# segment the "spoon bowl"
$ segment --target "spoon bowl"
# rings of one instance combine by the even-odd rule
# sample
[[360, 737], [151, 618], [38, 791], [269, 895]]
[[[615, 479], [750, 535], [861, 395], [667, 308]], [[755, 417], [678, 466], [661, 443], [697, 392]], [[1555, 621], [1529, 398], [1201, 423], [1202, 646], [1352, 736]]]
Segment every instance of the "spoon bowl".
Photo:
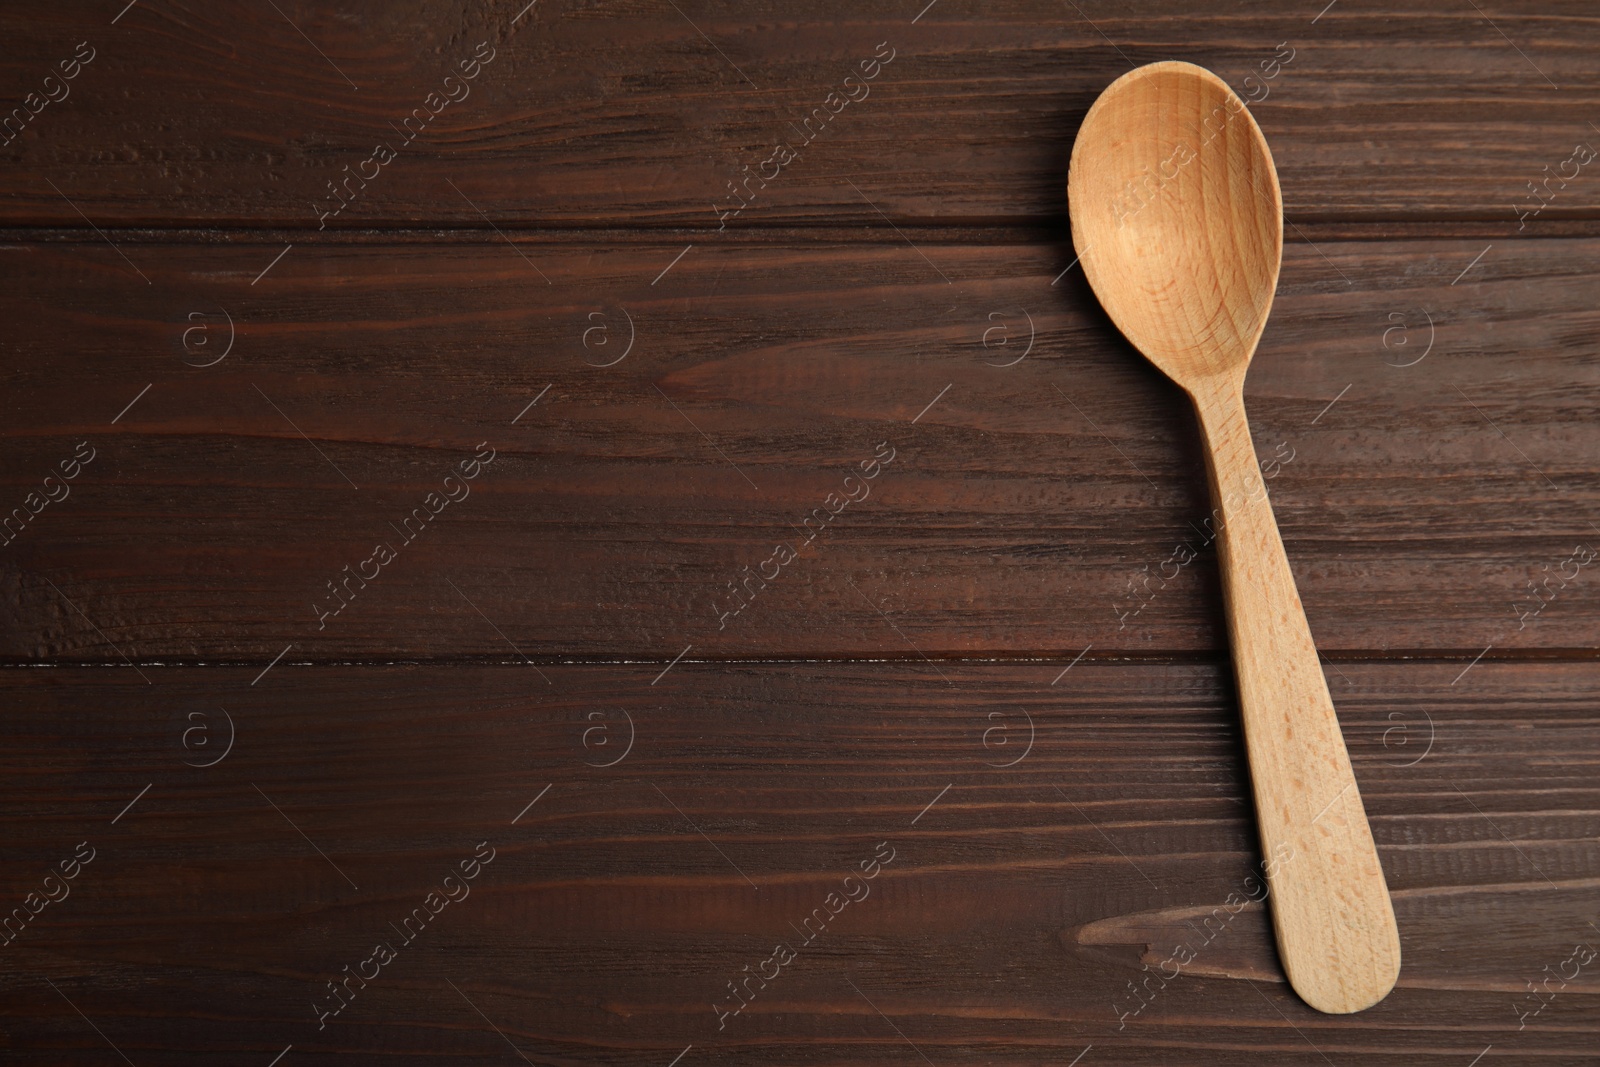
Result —
[[1086, 275], [1113, 322], [1144, 355], [1180, 384], [1193, 375], [1243, 374], [1266, 323], [1278, 279], [1282, 247], [1281, 193], [1269, 149], [1247, 107], [1218, 76], [1191, 63], [1165, 62], [1143, 66], [1115, 81], [1089, 110], [1074, 146], [1069, 181], [1072, 234]]
[[1216, 540], [1258, 824], [1280, 959], [1292, 987], [1312, 1007], [1331, 1014], [1360, 1011], [1385, 997], [1399, 976], [1400, 946], [1390, 897], [1321, 665], [1267, 496], [1245, 414], [1242, 383], [1272, 305], [1282, 254], [1282, 195], [1266, 140], [1242, 101], [1214, 74], [1191, 64], [1165, 61], [1136, 69], [1110, 85], [1089, 110], [1073, 149], [1068, 186], [1072, 234], [1086, 276], [1110, 317], [1131, 343], [1192, 397], [1206, 447]]

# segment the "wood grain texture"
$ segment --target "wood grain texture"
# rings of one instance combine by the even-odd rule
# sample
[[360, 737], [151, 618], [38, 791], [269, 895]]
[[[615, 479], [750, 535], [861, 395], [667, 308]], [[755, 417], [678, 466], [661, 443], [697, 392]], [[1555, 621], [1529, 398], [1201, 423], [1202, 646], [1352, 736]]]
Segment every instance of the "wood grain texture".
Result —
[[[1288, 5], [1255, 0], [1219, 12], [1176, 2], [1080, 5], [922, 3], [869, 13], [843, 0], [810, 3], [801, 13], [784, 4], [541, 3], [518, 19], [518, 5], [460, 5], [427, 0], [334, 10], [312, 3], [142, 3], [123, 15], [80, 0], [7, 12], [0, 104], [17, 109], [85, 42], [96, 56], [0, 149], [0, 216], [11, 222], [79, 227], [187, 223], [318, 228], [321, 212], [336, 204], [328, 184], [377, 171], [330, 226], [455, 222], [462, 225], [681, 224], [716, 231], [732, 183], [774, 168], [778, 142], [799, 152], [730, 225], [801, 221], [881, 225], [883, 220], [1060, 218], [1068, 143], [1089, 104], [1106, 84], [1135, 64], [1186, 59], [1215, 70], [1247, 98], [1275, 148], [1291, 219], [1494, 219], [1511, 235], [1529, 190], [1594, 136], [1600, 32], [1583, 0], [1448, 7], [1356, 0]], [[443, 82], [485, 40], [496, 58], [408, 144], [396, 128], [434, 93], [460, 92]], [[1567, 182], [1533, 223], [1600, 214], [1600, 183]], [[846, 86], [883, 43], [895, 57], [869, 84]], [[823, 108], [826, 132], [809, 139], [801, 124]], [[381, 143], [399, 158], [362, 167]], [[829, 93], [862, 96], [833, 115]]]
[[[504, 241], [367, 239], [293, 249], [253, 287], [283, 244], [118, 240], [154, 283], [142, 284], [103, 241], [15, 241], [2, 250], [14, 281], [2, 293], [6, 515], [85, 439], [99, 452], [62, 502], [49, 504], [0, 554], [4, 654], [27, 659], [228, 658], [264, 664], [293, 642], [291, 659], [671, 656], [874, 655], [1171, 654], [1224, 648], [1199, 440], [1182, 395], [1119, 339], [1088, 291], [1066, 248], [899, 240], [847, 244], [843, 235], [693, 249], [652, 286], [684, 244], [593, 244], [583, 234], [517, 243], [555, 282], [546, 286]], [[1246, 405], [1301, 593], [1323, 653], [1582, 651], [1600, 646], [1594, 567], [1562, 564], [1594, 539], [1599, 489], [1592, 274], [1600, 243], [1586, 238], [1494, 245], [1474, 239], [1289, 243], [1279, 300], [1246, 383]], [[401, 558], [321, 631], [312, 603], [332, 603], [325, 584], [360, 564], [484, 440], [500, 457]], [[804, 523], [886, 439], [898, 456], [750, 606], [719, 630], [730, 584], [815, 528]], [[227, 337], [226, 311], [238, 332], [232, 353], [209, 368]]]
[[1214, 534], [1255, 804], [1279, 957], [1296, 994], [1318, 1011], [1341, 1014], [1367, 1010], [1390, 993], [1401, 969], [1401, 946], [1388, 890], [1315, 644], [1269, 501], [1243, 402], [1245, 376], [1272, 307], [1283, 255], [1283, 207], [1269, 147], [1243, 101], [1215, 74], [1193, 64], [1165, 62], [1141, 67], [1117, 79], [1093, 105], [1074, 143], [1068, 191], [1073, 237], [1086, 276], [1105, 310], [1126, 338], [1191, 397], [1200, 426], [1214, 511], [1206, 533]]
[[1298, 994], [1317, 1010], [1342, 1014], [1368, 1009], [1390, 993], [1401, 969], [1401, 947], [1389, 893], [1328, 686], [1259, 471], [1237, 379], [1207, 392], [1196, 383], [1194, 397], [1208, 451], [1209, 482], [1217, 508], [1217, 551], [1255, 806], [1262, 841], [1273, 926], [1286, 975]]
[[[1580, 1064], [1593, 1055], [1600, 996], [1587, 969], [1518, 1030], [1527, 988], [1595, 935], [1596, 665], [1481, 663], [1453, 687], [1458, 663], [1344, 664], [1329, 674], [1394, 896], [1408, 961], [1398, 989], [1373, 1011], [1341, 1018], [1310, 1012], [1285, 988], [1260, 905], [1222, 910], [1260, 871], [1229, 670], [1223, 663], [1078, 665], [1052, 686], [1065, 661], [1013, 665], [680, 664], [653, 685], [650, 665], [546, 666], [549, 685], [525, 667], [275, 668], [253, 686], [253, 668], [146, 668], [151, 686], [126, 669], [6, 669], [0, 764], [0, 888], [9, 911], [84, 840], [96, 858], [1, 951], [12, 1055], [84, 1063], [121, 1062], [65, 997], [140, 1067], [226, 1056], [265, 1063], [292, 1042], [296, 1062], [381, 1061], [403, 1052], [435, 1064], [515, 1060], [508, 1038], [533, 1062], [665, 1064], [692, 1043], [686, 1063], [849, 1062], [1067, 1062], [1091, 1043], [1100, 1063], [1236, 1062], [1246, 1051], [1292, 1065], [1345, 1056], [1383, 1065], [1468, 1061], [1492, 1043], [1499, 1062]], [[311, 1005], [347, 964], [353, 967], [484, 840], [496, 858], [323, 1030]], [[807, 947], [794, 929], [886, 841], [895, 856]], [[799, 957], [721, 1029], [713, 1005], [734, 1003], [727, 988], [782, 941]], [[1192, 963], [1138, 1000], [1130, 989], [1162, 969], [1180, 943], [1194, 949]], [[209, 769], [226, 737], [225, 707], [238, 733], [231, 752]]]
[[[1600, 186], [1565, 174], [1598, 134], [1597, 25], [1585, 3], [1138, 5], [924, 2], [869, 13], [847, 3], [348, 4], [69, 0], [0, 12], [0, 152], [0, 697], [0, 930], [0, 973], [9, 994], [0, 1043], [18, 1064], [304, 1063], [993, 1064], [1592, 1064], [1598, 1036], [1594, 966], [1562, 979], [1598, 932], [1595, 774], [1597, 460], [1594, 271], [1600, 255]], [[1250, 421], [1392, 889], [1407, 961], [1395, 993], [1360, 1017], [1316, 1015], [1287, 989], [1252, 878], [1261, 868], [1211, 549], [1199, 439], [1181, 395], [1119, 340], [1074, 266], [1062, 196], [1071, 139], [1095, 95], [1131, 65], [1176, 57], [1210, 66], [1249, 99], [1283, 173], [1289, 242], [1278, 303], [1245, 390]], [[484, 442], [496, 457], [321, 630], [312, 604], [471, 457]], [[886, 443], [896, 458], [723, 629], [726, 595]], [[828, 127], [738, 212], [730, 192], [822, 107]], [[762, 970], [820, 907], [828, 926], [734, 1017], [732, 982]], [[417, 937], [398, 930], [480, 843], [498, 853]], [[398, 128], [486, 40], [495, 57], [412, 139]], [[332, 980], [371, 965], [378, 939], [406, 943], [321, 1030]], [[828, 900], [886, 842], [896, 856], [835, 919]], [[827, 98], [881, 48], [895, 56], [834, 116]], [[318, 228], [382, 141], [399, 151]], [[95, 50], [58, 102], [47, 95], [82, 44]], [[98, 850], [54, 903], [80, 842]]]

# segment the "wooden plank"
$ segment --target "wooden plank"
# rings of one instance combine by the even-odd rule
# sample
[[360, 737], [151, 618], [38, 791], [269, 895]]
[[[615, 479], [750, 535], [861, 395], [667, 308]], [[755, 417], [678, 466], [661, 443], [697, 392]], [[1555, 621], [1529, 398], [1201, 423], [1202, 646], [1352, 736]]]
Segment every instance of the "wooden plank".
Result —
[[[1064, 251], [1025, 246], [849, 244], [821, 235], [812, 243], [695, 248], [550, 242], [360, 241], [292, 250], [251, 284], [284, 248], [262, 244], [122, 243], [153, 283], [139, 284], [104, 243], [15, 243], [4, 248], [14, 282], [0, 297], [7, 338], [2, 516], [21, 508], [0, 548], [4, 655], [28, 660], [231, 659], [264, 664], [293, 645], [290, 660], [607, 657], [872, 655], [894, 657], [1161, 654], [1221, 650], [1218, 588], [1193, 421], [1174, 390], [1118, 339], [1083, 284]], [[1588, 557], [1600, 480], [1592, 430], [1600, 368], [1592, 356], [1594, 239], [1479, 245], [1477, 240], [1290, 244], [1278, 303], [1247, 383], [1248, 413], [1313, 633], [1325, 655], [1587, 650], [1600, 645], [1600, 601]], [[96, 457], [65, 487], [43, 481], [83, 445]], [[483, 443], [496, 457], [471, 483], [445, 482]]]
[[[296, 1063], [408, 1053], [438, 1064], [511, 1058], [507, 1039], [534, 1062], [665, 1064], [692, 1044], [681, 1063], [957, 1062], [1066, 1063], [1092, 1043], [1092, 1062], [1224, 1064], [1251, 1049], [1292, 1065], [1345, 1055], [1369, 1063], [1468, 1062], [1491, 1043], [1500, 1063], [1579, 1063], [1596, 1045], [1600, 995], [1587, 968], [1526, 1021], [1527, 991], [1596, 934], [1595, 663], [1482, 664], [1453, 686], [1459, 663], [1346, 663], [1329, 676], [1399, 914], [1406, 960], [1398, 989], [1374, 1010], [1348, 1017], [1314, 1014], [1285, 990], [1259, 904], [1229, 903], [1259, 868], [1231, 686], [1225, 664], [1079, 664], [1052, 686], [1064, 662], [997, 665], [681, 664], [657, 680], [651, 665], [525, 667], [405, 667], [147, 668], [149, 686], [128, 669], [6, 669], [0, 765], [0, 886], [9, 909], [62, 880], [44, 881], [86, 841], [95, 856], [0, 952], [12, 1051], [79, 1063], [116, 1061], [107, 1040], [141, 1066], [227, 1056], [265, 1063], [291, 1044]], [[316, 1000], [384, 940], [398, 955], [320, 1029]], [[495, 858], [423, 928], [394, 929], [455, 871], [486, 842]], [[728, 983], [761, 966], [783, 941], [797, 957], [730, 1019]], [[1195, 957], [1135, 1014], [1129, 984], [1163, 968], [1183, 943]], [[819, 906], [838, 911], [809, 942], [795, 928]], [[893, 858], [871, 880], [843, 881], [878, 853]]]
[[[452, 10], [414, 0], [355, 15], [304, 2], [261, 5], [232, 0], [174, 11], [149, 3], [108, 15], [105, 5], [71, 1], [6, 13], [0, 79], [12, 124], [0, 174], [0, 218], [10, 223], [104, 227], [167, 223], [319, 225], [366, 227], [437, 221], [473, 225], [668, 223], [718, 230], [735, 182], [747, 204], [731, 225], [938, 219], [1062, 219], [1067, 153], [1077, 125], [1098, 91], [1133, 64], [1180, 58], [1213, 68], [1249, 99], [1273, 147], [1291, 219], [1493, 218], [1509, 235], [1538, 201], [1526, 188], [1555, 174], [1536, 222], [1598, 215], [1600, 185], [1584, 180], [1574, 150], [1594, 140], [1597, 28], [1583, 0], [1452, 9], [1361, 0], [1283, 5], [1254, 0], [1217, 12], [1167, 0], [1138, 6], [922, 3], [871, 15], [842, 0], [811, 4], [802, 15], [781, 4], [594, 5]], [[875, 78], [846, 85], [865, 61]], [[446, 83], [465, 61], [475, 78]]]

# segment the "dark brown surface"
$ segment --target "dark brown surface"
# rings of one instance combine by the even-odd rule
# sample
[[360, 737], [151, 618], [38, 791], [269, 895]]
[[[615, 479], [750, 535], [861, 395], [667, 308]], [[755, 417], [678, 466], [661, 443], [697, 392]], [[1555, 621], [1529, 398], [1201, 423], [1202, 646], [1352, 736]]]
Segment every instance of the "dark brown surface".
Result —
[[[10, 16], [22, 38], [0, 67], [17, 101], [85, 40], [97, 51], [60, 104], [49, 104], [0, 155], [13, 161], [0, 180], [7, 219], [80, 225], [78, 214], [46, 180], [98, 223], [279, 223], [315, 230], [327, 187], [386, 142], [399, 152], [333, 225], [451, 222], [484, 225], [474, 203], [503, 224], [718, 224], [714, 204], [799, 124], [885, 43], [894, 57], [734, 224], [881, 222], [872, 205], [899, 219], [1014, 219], [1058, 216], [1071, 138], [1094, 96], [1129, 65], [1177, 58], [1208, 65], [1252, 99], [1282, 175], [1287, 212], [1294, 218], [1516, 219], [1511, 205], [1594, 131], [1600, 28], [1584, 0], [1495, 7], [1343, 0], [1317, 19], [1324, 3], [1236, 2], [1220, 12], [1170, 0], [1138, 5], [940, 2], [913, 24], [923, 0], [868, 14], [849, 0], [822, 0], [797, 13], [789, 4], [540, 3], [511, 26], [520, 2], [490, 7], [411, 0], [359, 10], [296, 2], [141, 3], [112, 26], [104, 5], [76, 0]], [[495, 59], [404, 148], [394, 129], [484, 40]], [[1540, 217], [1595, 217], [1600, 185], [1577, 180]], [[1293, 59], [1265, 83], [1244, 81], [1280, 53]]]
[[[86, 441], [95, 458], [20, 531], [0, 532], [1, 891], [15, 909], [84, 841], [96, 857], [1, 950], [0, 1061], [31, 1064], [335, 1063], [744, 1064], [1591, 1064], [1600, 1062], [1600, 960], [1558, 985], [1577, 945], [1600, 946], [1600, 561], [1562, 564], [1600, 548], [1595, 285], [1600, 199], [1588, 168], [1519, 232], [1527, 185], [1600, 136], [1599, 29], [1587, 5], [1144, 5], [907, 5], [907, 10], [611, 4], [321, 6], [142, 2], [21, 9], [0, 16], [0, 86], [13, 107], [85, 39], [97, 56], [0, 154], [1, 519]], [[1190, 58], [1238, 86], [1284, 40], [1296, 50], [1254, 112], [1273, 146], [1291, 224], [1278, 300], [1246, 389], [1256, 443], [1343, 725], [1395, 899], [1405, 966], [1390, 998], [1352, 1018], [1314, 1014], [1282, 983], [1265, 910], [1252, 903], [1203, 936], [1259, 863], [1192, 421], [1175, 391], [1116, 336], [1085, 286], [1064, 233], [1065, 161], [1081, 114], [1129, 62]], [[896, 59], [756, 203], [719, 233], [712, 201], [885, 39]], [[487, 38], [495, 60], [325, 231], [313, 205], [332, 179]], [[720, 1025], [714, 1005], [883, 841], [896, 858], [743, 1012]], [[313, 1004], [485, 840], [497, 858], [322, 1029]], [[785, 544], [883, 441], [896, 458], [726, 626], [727, 585]], [[483, 441], [496, 458], [410, 545], [391, 529]], [[382, 539], [397, 557], [320, 629], [314, 604]], [[1129, 982], [1161, 970], [1181, 942], [1200, 950], [1137, 1016]], [[1163, 581], [1163, 563], [1185, 542], [1199, 558]]]
[[[1379, 1007], [1350, 1019], [1317, 1015], [1285, 991], [1260, 909], [1245, 908], [1205, 945], [1188, 929], [1245, 888], [1256, 858], [1230, 679], [1217, 664], [1080, 664], [1051, 686], [1064, 663], [904, 665], [680, 663], [654, 686], [655, 665], [545, 667], [548, 685], [526, 667], [275, 668], [253, 686], [254, 669], [167, 668], [147, 687], [129, 670], [7, 671], [4, 796], [8, 897], [19, 897], [80, 840], [98, 850], [66, 899], [47, 908], [4, 955], [17, 1043], [95, 1057], [109, 1050], [43, 979], [51, 979], [136, 1062], [177, 1062], [180, 1050], [266, 1059], [292, 1042], [295, 1057], [342, 1051], [378, 1061], [400, 1049], [441, 1064], [514, 1057], [469, 1005], [469, 999], [535, 1062], [664, 1063], [684, 1047], [717, 1062], [921, 1062], [894, 1026], [933, 1061], [1064, 1062], [1092, 1043], [1097, 1061], [1152, 1064], [1227, 1059], [1259, 1047], [1287, 1064], [1358, 1053], [1368, 1063], [1468, 1060], [1490, 1042], [1527, 1062], [1579, 1063], [1593, 1048], [1594, 985], [1586, 976], [1515, 1034], [1522, 985], [1594, 935], [1600, 854], [1593, 837], [1597, 722], [1591, 664], [1481, 664], [1454, 686], [1456, 663], [1348, 664], [1329, 674], [1395, 898], [1407, 961], [1400, 987]], [[323, 1031], [309, 1003], [327, 979], [365, 956], [480, 840], [497, 850], [466, 899], [451, 905]], [[895, 859], [746, 1011], [719, 1029], [713, 1006], [742, 967], [762, 960], [883, 841]], [[1117, 1033], [1142, 957], [1156, 968], [1183, 938], [1201, 948], [1191, 969]], [[224, 707], [238, 733], [232, 754], [204, 770], [228, 734]]]
[[[725, 656], [954, 653], [997, 656], [1221, 650], [1214, 551], [1179, 572], [1165, 564], [1180, 543], [1203, 547], [1208, 506], [1192, 420], [1176, 390], [1114, 337], [1076, 270], [1052, 289], [1060, 253], [1049, 244], [918, 243], [949, 285], [904, 242], [853, 244], [822, 235], [806, 242], [695, 248], [653, 289], [648, 282], [683, 246], [530, 241], [519, 247], [560, 284], [543, 286], [506, 244], [375, 240], [294, 250], [254, 289], [236, 284], [271, 260], [272, 245], [125, 244], [154, 284], [102, 290], [94, 281], [116, 257], [103, 243], [29, 243], [5, 251], [31, 268], [1, 299], [18, 356], [6, 378], [11, 497], [19, 504], [56, 458], [88, 438], [99, 452], [65, 501], [47, 507], [0, 559], [13, 597], [0, 648], [19, 658], [269, 658], [292, 642], [301, 658], [501, 656], [670, 657], [686, 646]], [[1295, 244], [1247, 392], [1257, 443], [1319, 645], [1331, 655], [1418, 650], [1588, 649], [1600, 644], [1600, 588], [1585, 569], [1525, 626], [1515, 605], [1595, 531], [1600, 475], [1592, 442], [1600, 369], [1574, 346], [1593, 323], [1592, 238], [1512, 243], [1477, 265], [1474, 285], [1449, 283], [1484, 246], [1469, 239]], [[884, 441], [896, 458], [735, 618], [727, 584], [817, 529], [804, 523]], [[409, 546], [394, 529], [482, 441], [496, 461]], [[323, 627], [312, 604], [336, 605], [325, 584], [372, 554], [376, 540], [395, 545], [399, 558]], [[226, 338], [231, 315], [237, 343], [223, 363], [197, 369]], [[113, 427], [109, 422], [148, 383], [152, 389]]]

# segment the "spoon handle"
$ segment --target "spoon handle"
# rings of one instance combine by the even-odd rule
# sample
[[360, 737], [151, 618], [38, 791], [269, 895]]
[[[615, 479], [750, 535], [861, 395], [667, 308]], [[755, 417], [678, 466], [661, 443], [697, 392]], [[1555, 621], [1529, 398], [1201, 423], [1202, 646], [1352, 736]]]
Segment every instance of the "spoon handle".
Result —
[[1206, 444], [1226, 607], [1271, 909], [1281, 961], [1292, 986], [1311, 1008], [1330, 1013], [1354, 1013], [1379, 1002], [1393, 987], [1400, 968], [1400, 944], [1389, 893], [1326, 682], [1266, 492], [1247, 423], [1240, 380], [1217, 379], [1191, 389]]

